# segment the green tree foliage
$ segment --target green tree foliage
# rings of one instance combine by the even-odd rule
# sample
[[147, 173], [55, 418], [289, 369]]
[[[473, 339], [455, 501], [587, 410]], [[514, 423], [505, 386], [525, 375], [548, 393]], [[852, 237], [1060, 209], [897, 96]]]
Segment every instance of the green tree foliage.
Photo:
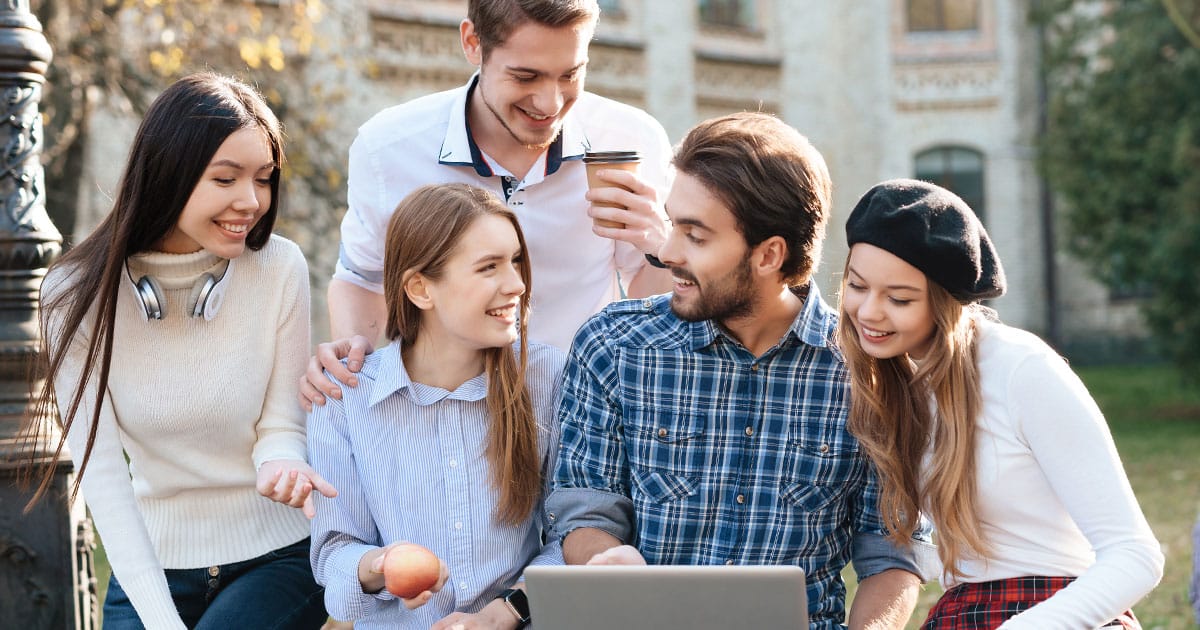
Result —
[[1194, 377], [1200, 376], [1200, 212], [1200, 49], [1190, 43], [1200, 14], [1197, 0], [1117, 0], [1103, 3], [1066, 0], [1042, 0], [1033, 15], [1046, 31], [1045, 60], [1049, 97], [1047, 132], [1041, 146], [1041, 165], [1051, 187], [1063, 200], [1068, 248], [1090, 265], [1096, 276], [1114, 290], [1142, 295], [1145, 320], [1163, 351]]
[[284, 173], [288, 191], [301, 193], [309, 203], [289, 205], [281, 215], [281, 227], [302, 225], [307, 233], [322, 233], [334, 229], [344, 204], [345, 151], [329, 142], [333, 114], [345, 95], [313, 69], [315, 55], [326, 68], [346, 64], [345, 52], [322, 35], [321, 26], [330, 17], [324, 0], [32, 0], [31, 7], [42, 23], [55, 55], [49, 70], [42, 105], [45, 122], [46, 147], [42, 155], [47, 174], [47, 209], [65, 236], [72, 233], [89, 142], [93, 142], [91, 113], [102, 104], [139, 117], [157, 94], [174, 80], [193, 71], [210, 70], [231, 74], [258, 86], [285, 126], [288, 159]]

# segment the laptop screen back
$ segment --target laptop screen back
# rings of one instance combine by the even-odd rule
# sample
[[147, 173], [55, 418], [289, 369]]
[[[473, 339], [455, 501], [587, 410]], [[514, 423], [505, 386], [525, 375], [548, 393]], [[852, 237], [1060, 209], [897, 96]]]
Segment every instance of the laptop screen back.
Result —
[[727, 630], [731, 628], [808, 628], [804, 572], [795, 566], [531, 566], [524, 571], [534, 630], [626, 630], [687, 628], [691, 630]]

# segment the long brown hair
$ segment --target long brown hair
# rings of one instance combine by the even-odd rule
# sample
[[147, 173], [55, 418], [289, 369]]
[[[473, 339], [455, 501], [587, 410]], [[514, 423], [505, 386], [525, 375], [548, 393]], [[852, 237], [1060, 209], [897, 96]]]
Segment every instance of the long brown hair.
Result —
[[[879, 360], [863, 351], [850, 316], [841, 305], [837, 340], [844, 353], [851, 377], [849, 428], [876, 467], [882, 485], [880, 510], [892, 541], [904, 545], [917, 526], [921, 509], [925, 509], [936, 527], [938, 552], [946, 575], [961, 576], [956, 563], [965, 550], [984, 557], [989, 549], [976, 514], [976, 425], [982, 406], [977, 355], [976, 305], [963, 305], [931, 279], [927, 293], [934, 322], [933, 343], [916, 370], [906, 355]], [[921, 473], [923, 458], [932, 445], [929, 471], [922, 484]], [[931, 399], [936, 401], [936, 417], [930, 407]]]
[[[37, 454], [43, 442], [55, 439], [44, 431], [47, 419], [56, 417], [56, 403], [61, 430], [52, 461], [59, 459], [77, 414], [90, 404], [90, 428], [71, 494], [74, 500], [92, 451], [111, 369], [117, 301], [128, 257], [149, 250], [172, 230], [213, 156], [229, 136], [242, 129], [257, 128], [265, 134], [276, 166], [270, 176], [271, 201], [268, 208], [249, 233], [245, 242], [250, 250], [260, 250], [269, 240], [277, 214], [283, 151], [282, 131], [279, 122], [258, 92], [235, 79], [212, 73], [200, 73], [181, 78], [160, 94], [148, 109], [135, 136], [112, 210], [93, 232], [51, 267], [62, 278], [42, 296], [40, 352], [35, 360], [31, 382], [35, 392], [21, 432]], [[58, 401], [54, 384], [78, 335], [86, 335], [86, 352], [78, 382], [70, 402]], [[53, 466], [47, 466], [27, 510], [45, 493], [54, 478]], [[92, 382], [96, 386], [94, 398], [84, 403], [84, 394]], [[31, 472], [43, 462], [29, 462], [26, 470]]]
[[520, 297], [518, 328], [520, 350], [515, 354], [511, 344], [483, 350], [485, 371], [488, 381], [486, 400], [491, 420], [485, 453], [491, 472], [491, 483], [501, 496], [495, 512], [497, 521], [517, 525], [531, 514], [542, 487], [537, 427], [530, 396], [525, 381], [527, 362], [527, 328], [531, 280], [526, 243], [516, 217], [502, 202], [489, 192], [464, 184], [423, 185], [402, 200], [391, 218], [387, 231], [383, 281], [387, 312], [386, 336], [411, 346], [419, 336], [422, 311], [408, 297], [404, 289], [405, 281], [415, 272], [435, 281], [442, 276], [445, 266], [466, 230], [480, 217], [494, 215], [508, 220], [516, 232], [525, 262], [519, 268], [526, 290]]

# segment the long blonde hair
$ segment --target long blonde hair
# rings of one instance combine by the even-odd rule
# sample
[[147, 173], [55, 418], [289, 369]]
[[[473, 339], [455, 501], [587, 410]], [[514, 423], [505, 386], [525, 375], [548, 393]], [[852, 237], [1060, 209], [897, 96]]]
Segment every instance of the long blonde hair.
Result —
[[[922, 507], [934, 523], [944, 575], [963, 576], [956, 565], [965, 550], [984, 557], [989, 550], [976, 513], [976, 426], [982, 405], [977, 358], [976, 306], [962, 304], [931, 279], [927, 291], [934, 323], [933, 339], [928, 352], [915, 371], [907, 355], [879, 360], [862, 351], [852, 320], [841, 303], [837, 339], [844, 353], [851, 377], [849, 429], [876, 467], [882, 487], [880, 510], [892, 541], [906, 545], [918, 524]], [[926, 452], [932, 447], [929, 470], [922, 481], [921, 469]], [[936, 400], [936, 416], [929, 404]]]
[[531, 514], [542, 487], [537, 425], [525, 379], [527, 364], [527, 328], [531, 282], [528, 250], [516, 216], [491, 193], [464, 183], [421, 186], [400, 202], [388, 225], [384, 269], [384, 291], [387, 309], [386, 335], [410, 347], [420, 334], [421, 310], [409, 300], [403, 286], [409, 272], [415, 271], [433, 280], [440, 278], [447, 262], [464, 233], [480, 216], [497, 215], [509, 221], [516, 232], [525, 263], [520, 266], [520, 274], [526, 290], [520, 298], [518, 325], [520, 352], [515, 354], [511, 344], [483, 350], [487, 388], [486, 401], [490, 418], [485, 456], [491, 472], [491, 483], [500, 496], [495, 515], [499, 522], [517, 526]]

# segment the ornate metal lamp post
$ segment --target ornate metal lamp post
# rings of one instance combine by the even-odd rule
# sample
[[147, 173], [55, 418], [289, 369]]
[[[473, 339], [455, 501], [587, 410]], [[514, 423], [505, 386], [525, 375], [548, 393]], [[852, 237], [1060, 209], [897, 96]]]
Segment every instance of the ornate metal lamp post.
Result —
[[[39, 22], [29, 10], [29, 0], [0, 0], [0, 626], [13, 628], [90, 630], [96, 627], [96, 600], [91, 554], [91, 530], [81, 500], [70, 506], [67, 495], [73, 476], [73, 466], [66, 455], [55, 462], [52, 448], [58, 440], [56, 425], [49, 417], [42, 424], [48, 436], [35, 445], [21, 442], [17, 435], [28, 401], [28, 360], [38, 352], [37, 307], [41, 280], [47, 268], [61, 251], [61, 236], [48, 217], [44, 204], [44, 182], [40, 154], [43, 141], [39, 106], [46, 70], [52, 54]], [[15, 488], [15, 464], [32, 457], [55, 467], [55, 485], [30, 514], [21, 513], [29, 495]]]

